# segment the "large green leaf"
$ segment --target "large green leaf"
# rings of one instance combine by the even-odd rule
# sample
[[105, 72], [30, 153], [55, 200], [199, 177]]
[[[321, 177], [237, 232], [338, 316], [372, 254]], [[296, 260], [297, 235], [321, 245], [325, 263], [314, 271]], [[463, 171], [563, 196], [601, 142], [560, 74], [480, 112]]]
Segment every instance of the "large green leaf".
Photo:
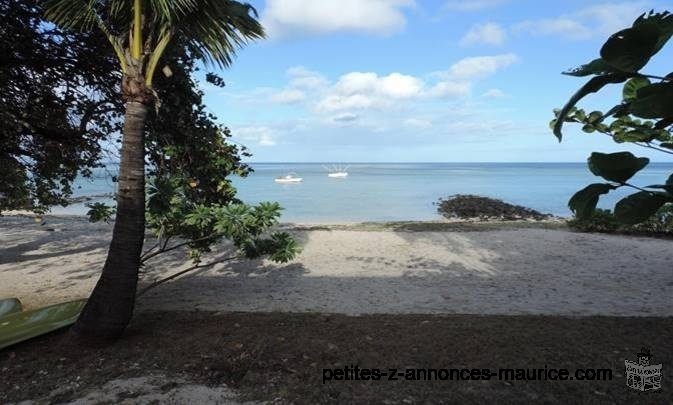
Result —
[[628, 28], [620, 31], [612, 35], [602, 47], [600, 53], [602, 58], [610, 65], [616, 69], [625, 72], [636, 72], [646, 65], [652, 55], [656, 52], [655, 48], [659, 40], [660, 31], [657, 27], [651, 24], [643, 24], [636, 27]]
[[592, 173], [609, 181], [620, 183], [624, 183], [640, 170], [644, 168], [649, 163], [649, 159], [644, 157], [637, 157], [629, 152], [622, 152], [606, 154], [597, 152], [593, 152], [588, 160], [588, 166]]
[[615, 217], [621, 222], [628, 224], [635, 224], [646, 220], [657, 212], [660, 207], [666, 203], [672, 200], [663, 193], [656, 193], [644, 191], [640, 191], [621, 200], [615, 205]]
[[635, 99], [637, 95], [637, 91], [641, 88], [650, 85], [651, 83], [649, 79], [642, 77], [635, 77], [628, 80], [625, 84], [623, 88], [623, 93], [622, 91], [624, 101], [629, 101]]
[[629, 109], [632, 114], [642, 118], [652, 119], [655, 118], [667, 118], [673, 116], [673, 83], [669, 82], [661, 82], [644, 86], [637, 90], [637, 96], [631, 103]]
[[562, 138], [562, 132], [561, 132], [564, 121], [570, 111], [575, 105], [580, 100], [587, 95], [598, 91], [609, 83], [620, 83], [625, 81], [628, 77], [628, 75], [617, 73], [612, 73], [595, 77], [591, 79], [575, 93], [561, 110], [557, 118], [554, 128], [554, 134], [561, 142]]
[[634, 23], [633, 27], [638, 27], [642, 25], [650, 25], [656, 27], [659, 31], [659, 35], [658, 40], [654, 47], [653, 52], [656, 53], [663, 47], [673, 34], [673, 14], [667, 11], [656, 13], [652, 11], [651, 12], [642, 14]]
[[591, 75], [600, 75], [608, 73], [614, 72], [614, 68], [608, 64], [601, 58], [597, 58], [590, 62], [573, 69], [564, 72], [561, 74], [572, 76], [581, 77]]
[[0, 349], [4, 348], [19, 342], [44, 334], [51, 332], [74, 323], [85, 304], [86, 300], [75, 301], [54, 305], [38, 309], [27, 311], [17, 313], [0, 318]]
[[598, 202], [600, 195], [606, 194], [616, 187], [610, 184], [602, 183], [594, 183], [575, 193], [568, 202], [568, 206], [578, 219], [587, 219], [592, 215]]
[[634, 22], [633, 26], [613, 34], [602, 47], [600, 53], [603, 60], [614, 69], [625, 72], [636, 72], [646, 65], [650, 58], [660, 50], [673, 34], [673, 16], [669, 12], [657, 13], [651, 12], [642, 15]]

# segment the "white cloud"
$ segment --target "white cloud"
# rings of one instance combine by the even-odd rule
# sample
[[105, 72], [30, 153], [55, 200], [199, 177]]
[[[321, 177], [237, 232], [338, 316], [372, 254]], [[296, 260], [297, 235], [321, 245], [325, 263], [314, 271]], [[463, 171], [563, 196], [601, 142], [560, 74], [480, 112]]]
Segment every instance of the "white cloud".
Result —
[[512, 53], [490, 56], [467, 57], [453, 64], [445, 74], [455, 79], [470, 80], [486, 77], [491, 75], [502, 69], [511, 65], [518, 61], [518, 57]]
[[576, 14], [581, 18], [587, 20], [587, 23], [594, 27], [594, 31], [598, 34], [605, 35], [609, 35], [622, 29], [630, 27], [635, 19], [641, 14], [649, 9], [646, 2], [640, 1], [632, 1], [620, 3], [606, 3], [594, 5], [581, 10]]
[[392, 73], [386, 76], [381, 76], [372, 72], [351, 72], [341, 76], [317, 105], [317, 110], [325, 112], [355, 109], [381, 108], [390, 105], [393, 101], [411, 99], [421, 96], [423, 89], [425, 85], [423, 81], [413, 76], [396, 73]]
[[519, 125], [512, 121], [504, 120], [506, 121], [487, 119], [476, 121], [453, 121], [448, 123], [445, 128], [448, 131], [459, 134], [481, 134], [483, 135], [495, 133], [500, 133], [520, 129]]
[[302, 101], [307, 97], [303, 91], [295, 89], [287, 89], [276, 93], [276, 94], [272, 95], [271, 100], [276, 103], [285, 104], [294, 104]]
[[273, 92], [269, 97], [272, 102], [280, 104], [296, 104], [304, 101], [307, 97], [307, 93], [311, 93], [325, 88], [328, 84], [327, 79], [317, 72], [309, 70], [302, 66], [295, 66], [288, 69], [286, 73], [289, 78], [289, 82], [284, 89]]
[[428, 90], [428, 95], [432, 97], [444, 98], [449, 97], [456, 97], [465, 96], [469, 94], [471, 86], [469, 82], [461, 81], [442, 81], [437, 83], [432, 87]]
[[294, 88], [309, 90], [314, 90], [325, 86], [329, 83], [324, 76], [317, 72], [309, 70], [302, 66], [295, 66], [288, 69], [286, 73], [291, 78], [289, 85]]
[[459, 43], [460, 45], [464, 46], [476, 44], [497, 45], [503, 44], [506, 38], [506, 32], [499, 24], [491, 22], [473, 25], [462, 38]]
[[262, 146], [271, 146], [276, 145], [276, 143], [272, 138], [270, 135], [265, 134], [261, 134], [259, 141], [259, 145]]
[[502, 90], [495, 88], [488, 90], [482, 94], [483, 97], [490, 98], [501, 98], [505, 97], [505, 93]]
[[513, 26], [513, 31], [529, 33], [536, 35], [556, 35], [573, 40], [581, 40], [599, 37], [606, 37], [617, 31], [631, 26], [636, 17], [648, 10], [647, 3], [640, 1], [630, 1], [632, 2], [610, 3], [598, 4], [584, 8], [574, 13], [552, 18], [525, 20]]
[[450, 0], [445, 3], [445, 8], [449, 10], [458, 11], [476, 11], [497, 6], [505, 2], [505, 0]]
[[415, 5], [414, 0], [296, 0], [268, 0], [261, 21], [270, 37], [283, 37], [301, 34], [326, 34], [335, 32], [352, 31], [379, 34], [388, 34], [398, 31], [406, 25], [406, 19], [401, 9]]
[[580, 39], [588, 39], [593, 35], [592, 31], [581, 22], [567, 17], [559, 17], [552, 19], [548, 19], [530, 20], [524, 21], [514, 26], [514, 31], [521, 31], [537, 35], [559, 35], [569, 39], [579, 40]]
[[413, 118], [409, 118], [404, 121], [404, 125], [411, 127], [420, 129], [432, 127], [432, 123], [428, 120], [424, 119]]
[[376, 106], [376, 103], [374, 99], [363, 95], [356, 94], [350, 96], [328, 95], [318, 103], [316, 110], [326, 112], [353, 109], [365, 109]]
[[[280, 103], [297, 103], [306, 115], [301, 118], [304, 129], [298, 132], [297, 128], [256, 120], [234, 130], [234, 136], [244, 142], [261, 146], [274, 146], [283, 138], [285, 145], [291, 137], [304, 136], [307, 132], [320, 133], [319, 128], [335, 128], [347, 126], [351, 128], [370, 132], [392, 133], [393, 129], [402, 127], [420, 134], [428, 134], [427, 128], [436, 128], [443, 131], [447, 121], [463, 122], [464, 115], [461, 109], [479, 80], [496, 73], [517, 61], [517, 55], [511, 54], [470, 57], [458, 61], [442, 72], [419, 75], [414, 75], [397, 72], [382, 74], [375, 72], [349, 72], [331, 80], [319, 73], [298, 65], [287, 70], [287, 84], [281, 88], [265, 88], [266, 99]], [[492, 89], [484, 96], [499, 97], [498, 90]]]
[[344, 113], [333, 117], [332, 119], [334, 122], [343, 123], [350, 123], [359, 119], [359, 115], [351, 113]]
[[411, 98], [419, 94], [423, 86], [423, 82], [415, 77], [398, 73], [393, 73], [387, 76], [379, 77], [376, 73], [368, 72], [364, 73], [360, 72], [351, 72], [340, 77], [334, 88], [339, 93], [345, 95], [352, 95], [360, 93], [372, 93], [386, 97], [397, 99]]
[[256, 142], [260, 146], [271, 146], [276, 145], [275, 136], [275, 131], [267, 126], [250, 126], [244, 127], [234, 128], [232, 132], [235, 138], [238, 138], [245, 142]]

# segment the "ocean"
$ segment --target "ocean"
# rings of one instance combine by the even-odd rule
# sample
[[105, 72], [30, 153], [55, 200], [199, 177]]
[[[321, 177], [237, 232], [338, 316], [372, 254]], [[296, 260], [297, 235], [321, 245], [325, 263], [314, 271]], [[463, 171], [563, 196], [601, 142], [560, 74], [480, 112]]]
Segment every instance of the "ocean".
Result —
[[[474, 194], [491, 197], [559, 216], [571, 215], [566, 203], [575, 191], [593, 182], [601, 182], [601, 178], [592, 175], [584, 163], [338, 163], [348, 167], [348, 178], [328, 178], [325, 167], [334, 163], [252, 163], [254, 171], [249, 177], [233, 179], [240, 197], [244, 202], [277, 201], [285, 208], [280, 221], [310, 223], [414, 220], [440, 220], [434, 204], [439, 198], [457, 194]], [[113, 192], [115, 184], [109, 179], [116, 169], [112, 166], [97, 171], [95, 180], [78, 179], [75, 196], [100, 195]], [[632, 179], [635, 185], [662, 184], [673, 170], [673, 163], [652, 163]], [[618, 190], [602, 198], [599, 207], [612, 208], [615, 202], [633, 190]], [[88, 209], [81, 203], [63, 207], [53, 207], [52, 214], [83, 214]], [[303, 179], [302, 183], [290, 184], [275, 183], [273, 179], [290, 172]], [[109, 200], [104, 197], [95, 200]]]

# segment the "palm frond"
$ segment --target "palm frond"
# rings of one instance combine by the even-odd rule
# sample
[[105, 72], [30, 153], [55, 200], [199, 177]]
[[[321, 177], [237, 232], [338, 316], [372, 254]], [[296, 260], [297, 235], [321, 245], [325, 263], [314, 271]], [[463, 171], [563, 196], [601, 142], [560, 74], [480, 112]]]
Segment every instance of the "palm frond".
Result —
[[98, 0], [44, 0], [43, 4], [45, 12], [45, 17], [63, 28], [82, 31], [88, 31], [94, 28], [98, 28], [105, 34], [112, 46], [120, 62], [122, 71], [126, 71], [126, 62], [124, 57], [123, 44], [119, 37], [119, 32], [125, 32], [129, 24], [129, 17], [132, 10], [127, 0], [113, 0], [105, 3]]
[[64, 28], [69, 29], [78, 29], [84, 31], [90, 30], [98, 24], [99, 17], [96, 11], [96, 1], [92, 0], [44, 0], [45, 17]]
[[[147, 82], [151, 85], [151, 78], [167, 42], [178, 37], [181, 42], [188, 44], [198, 57], [209, 63], [225, 68], [230, 65], [236, 52], [250, 41], [263, 38], [265, 31], [257, 19], [257, 12], [251, 5], [232, 0], [143, 0], [143, 19], [142, 36], [150, 40], [145, 46], [151, 52]], [[103, 31], [115, 48], [123, 67], [125, 51], [131, 46], [128, 38], [133, 24], [133, 1], [127, 0], [44, 0], [46, 17], [62, 27], [71, 29], [88, 30], [97, 27]]]
[[229, 0], [200, 0], [198, 7], [190, 9], [175, 22], [176, 34], [181, 36], [189, 42], [191, 46], [197, 50], [205, 61], [223, 67], [229, 66], [236, 51], [252, 40], [264, 38], [264, 29], [256, 18], [257, 14], [255, 9], [251, 5]]

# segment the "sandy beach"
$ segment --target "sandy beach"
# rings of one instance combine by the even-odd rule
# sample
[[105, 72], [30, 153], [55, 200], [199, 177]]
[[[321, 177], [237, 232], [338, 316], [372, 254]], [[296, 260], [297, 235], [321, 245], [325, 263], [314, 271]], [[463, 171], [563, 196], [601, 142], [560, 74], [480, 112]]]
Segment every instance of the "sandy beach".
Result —
[[[622, 316], [673, 316], [671, 297], [673, 286], [671, 241], [664, 239], [577, 233], [562, 228], [526, 227], [520, 228], [505, 225], [481, 230], [445, 231], [376, 230], [351, 226], [336, 227], [290, 228], [303, 247], [303, 252], [293, 262], [281, 265], [262, 260], [220, 265], [181, 278], [154, 289], [138, 301], [138, 310], [268, 311], [358, 314], [372, 313], [601, 315]], [[29, 217], [7, 216], [0, 220], [0, 297], [17, 297], [29, 308], [88, 296], [98, 277], [110, 237], [111, 224], [90, 224], [82, 217], [47, 217], [44, 226]], [[183, 251], [149, 263], [142, 276], [143, 284], [172, 274], [188, 266]], [[212, 255], [225, 254], [230, 249], [224, 245]]]

